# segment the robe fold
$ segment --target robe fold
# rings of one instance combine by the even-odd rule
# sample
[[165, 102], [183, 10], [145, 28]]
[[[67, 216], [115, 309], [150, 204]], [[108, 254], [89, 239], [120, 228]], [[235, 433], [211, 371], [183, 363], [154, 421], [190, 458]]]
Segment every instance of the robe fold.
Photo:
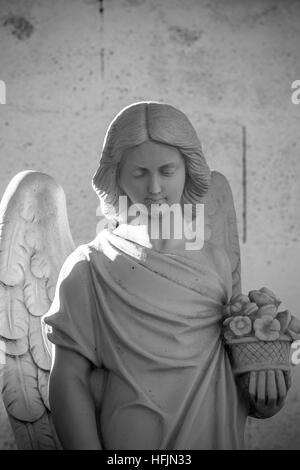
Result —
[[108, 372], [100, 418], [101, 436], [105, 449], [243, 449], [245, 423], [247, 411], [239, 395], [229, 361], [221, 340], [221, 329], [224, 306], [231, 297], [232, 282], [230, 262], [225, 252], [208, 242], [198, 251], [167, 253], [156, 251], [114, 232], [103, 230], [91, 244], [79, 246], [66, 261], [59, 276], [54, 302], [44, 320], [52, 332], [47, 334], [50, 341], [81, 354], [96, 367], [104, 367]]

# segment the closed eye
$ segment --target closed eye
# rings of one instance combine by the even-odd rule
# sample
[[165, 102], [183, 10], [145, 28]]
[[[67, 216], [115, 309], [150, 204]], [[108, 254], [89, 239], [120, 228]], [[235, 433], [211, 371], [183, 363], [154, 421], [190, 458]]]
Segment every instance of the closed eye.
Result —
[[140, 177], [144, 176], [145, 175], [145, 171], [143, 170], [137, 170], [133, 172], [132, 175], [132, 176], [137, 178]]
[[[176, 171], [176, 167], [173, 165], [165, 165], [159, 168], [160, 173], [164, 176], [169, 176], [173, 175]], [[136, 178], [142, 177], [149, 171], [146, 169], [142, 168], [138, 168], [132, 172], [132, 176]]]
[[175, 173], [176, 169], [175, 167], [162, 167], [161, 170], [161, 174], [168, 176], [173, 175]]

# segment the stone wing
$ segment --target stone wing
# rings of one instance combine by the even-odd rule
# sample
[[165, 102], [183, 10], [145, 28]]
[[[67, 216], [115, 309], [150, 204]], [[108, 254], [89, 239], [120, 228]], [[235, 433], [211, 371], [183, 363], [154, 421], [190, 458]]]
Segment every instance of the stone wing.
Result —
[[220, 247], [224, 248], [228, 255], [231, 264], [232, 276], [232, 291], [233, 295], [241, 293], [241, 273], [240, 250], [236, 216], [232, 192], [229, 184], [225, 176], [218, 172], [212, 170], [211, 179], [211, 184], [209, 189], [201, 202], [204, 203], [205, 237]]
[[41, 316], [47, 312], [53, 299], [56, 283], [61, 266], [67, 257], [75, 249], [70, 231], [67, 214], [65, 196], [61, 187], [48, 175], [33, 171], [25, 171], [16, 175], [7, 187], [0, 204], [0, 349], [3, 378], [2, 396], [15, 437], [18, 449], [56, 449], [61, 447], [55, 433], [51, 418], [48, 396], [48, 382], [51, 363], [51, 347], [41, 327]]

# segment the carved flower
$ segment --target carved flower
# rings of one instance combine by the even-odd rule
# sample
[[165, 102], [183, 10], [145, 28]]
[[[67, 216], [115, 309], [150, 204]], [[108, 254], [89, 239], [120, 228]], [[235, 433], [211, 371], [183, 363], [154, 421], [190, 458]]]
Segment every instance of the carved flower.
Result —
[[261, 318], [267, 315], [267, 316], [271, 316], [274, 318], [276, 317], [277, 313], [277, 306], [273, 304], [266, 304], [268, 305], [264, 305], [258, 308], [258, 310], [256, 314], [257, 318]]
[[230, 317], [231, 315], [230, 304], [227, 304], [223, 306], [223, 313], [225, 317]]
[[258, 308], [256, 304], [252, 302], [250, 302], [249, 298], [246, 296], [241, 294], [232, 298], [230, 304], [228, 304], [226, 313], [229, 315], [236, 316], [246, 315], [248, 316], [253, 313], [257, 312]]
[[231, 341], [231, 340], [236, 338], [235, 334], [230, 330], [228, 329], [223, 332], [223, 336], [226, 341]]
[[243, 305], [243, 306], [241, 310], [241, 315], [245, 315], [249, 316], [256, 313], [258, 310], [258, 308], [256, 304], [252, 302], [250, 302], [248, 303]]
[[252, 328], [252, 323], [250, 319], [246, 316], [237, 316], [232, 318], [229, 324], [229, 327], [233, 333], [237, 336], [244, 336], [250, 333]]
[[233, 319], [233, 317], [231, 316], [227, 318], [223, 321], [223, 326], [226, 327]]
[[280, 325], [279, 321], [275, 319], [270, 315], [265, 315], [261, 318], [259, 318], [254, 321], [254, 325], [255, 335], [258, 339], [265, 341], [274, 341], [279, 338], [280, 330]]
[[231, 315], [239, 315], [243, 307], [243, 305], [249, 303], [249, 299], [246, 295], [240, 294], [238, 295], [236, 295], [231, 298], [229, 306]]
[[256, 290], [250, 291], [248, 295], [251, 302], [254, 302], [260, 307], [271, 304], [276, 305], [277, 309], [281, 302], [272, 291], [265, 287], [262, 288], [258, 290]]
[[284, 334], [286, 331], [287, 330], [292, 318], [291, 314], [289, 310], [285, 310], [285, 311], [278, 312], [276, 319], [279, 321], [281, 330]]
[[233, 296], [231, 299], [231, 304], [235, 304], [236, 302], [240, 302], [242, 304], [247, 303], [251, 302], [250, 301], [247, 295], [241, 294], [240, 294]]

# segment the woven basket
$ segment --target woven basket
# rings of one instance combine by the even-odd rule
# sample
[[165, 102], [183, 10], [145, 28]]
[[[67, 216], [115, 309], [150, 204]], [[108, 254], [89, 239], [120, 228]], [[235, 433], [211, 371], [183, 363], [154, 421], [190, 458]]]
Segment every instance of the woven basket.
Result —
[[286, 371], [290, 370], [290, 350], [292, 339], [285, 335], [281, 335], [280, 339], [273, 341], [263, 341], [253, 337], [244, 337], [225, 341], [225, 348], [228, 354], [233, 370], [234, 374], [241, 374], [252, 371], [275, 369]]

